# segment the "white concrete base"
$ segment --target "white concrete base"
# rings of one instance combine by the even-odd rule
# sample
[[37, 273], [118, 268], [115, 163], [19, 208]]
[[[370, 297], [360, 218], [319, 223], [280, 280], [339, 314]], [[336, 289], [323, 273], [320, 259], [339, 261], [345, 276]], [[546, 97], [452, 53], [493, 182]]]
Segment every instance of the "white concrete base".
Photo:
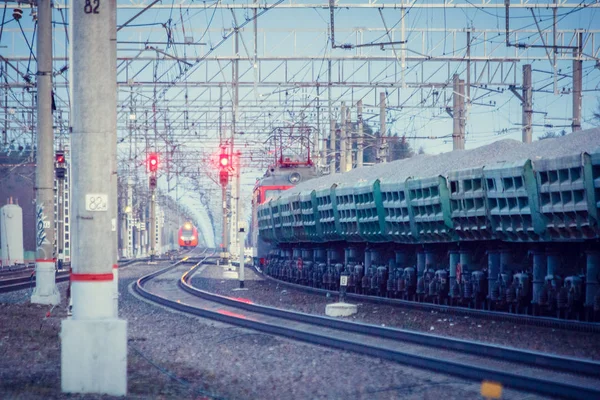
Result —
[[225, 270], [224, 272], [223, 270], [223, 278], [226, 279], [238, 279], [238, 272], [229, 270]]
[[118, 319], [85, 320], [67, 319], [62, 321], [61, 328], [61, 387], [63, 392], [74, 393], [87, 393], [106, 394], [116, 396], [124, 396], [127, 392], [127, 321]]
[[51, 262], [36, 262], [36, 286], [32, 294], [31, 303], [35, 304], [56, 305], [60, 303], [60, 295], [55, 282], [55, 263], [50, 261]]
[[75, 281], [71, 281], [71, 294], [73, 301], [73, 315], [75, 320], [82, 320], [84, 319], [94, 321], [107, 319], [111, 320], [115, 318], [114, 313], [114, 291], [113, 280], [108, 281], [89, 281], [85, 282]]
[[333, 317], [343, 317], [352, 315], [357, 313], [357, 306], [353, 304], [338, 302], [340, 303], [334, 303], [326, 305], [326, 315]]

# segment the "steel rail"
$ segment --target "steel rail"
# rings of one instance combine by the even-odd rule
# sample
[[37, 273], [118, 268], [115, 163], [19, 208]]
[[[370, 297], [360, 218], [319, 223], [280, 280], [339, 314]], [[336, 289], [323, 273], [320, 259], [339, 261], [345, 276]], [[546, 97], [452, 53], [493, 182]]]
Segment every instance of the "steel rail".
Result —
[[431, 347], [435, 347], [493, 358], [503, 361], [516, 362], [539, 368], [549, 368], [562, 371], [587, 375], [600, 378], [600, 362], [566, 357], [543, 353], [446, 337], [419, 332], [343, 320], [250, 303], [246, 303], [229, 297], [215, 294], [196, 288], [189, 282], [197, 266], [186, 272], [178, 283], [183, 290], [196, 296], [215, 302], [253, 312], [325, 327], [399, 341], [408, 342]]
[[[573, 398], [600, 398], [600, 389], [586, 386], [580, 386], [534, 377], [526, 377], [503, 371], [441, 359], [437, 359], [416, 354], [409, 354], [388, 348], [370, 345], [365, 342], [352, 341], [312, 332], [305, 330], [294, 329], [286, 326], [256, 321], [250, 318], [237, 317], [227, 314], [196, 307], [154, 294], [144, 288], [143, 284], [175, 267], [169, 267], [140, 278], [134, 286], [135, 291], [141, 296], [152, 301], [177, 310], [203, 317], [259, 331], [288, 337], [294, 339], [376, 357], [438, 372], [477, 381], [490, 380], [499, 382], [509, 387], [556, 397]], [[201, 263], [198, 263], [179, 280], [179, 285], [186, 286], [186, 280]]]
[[[19, 290], [28, 289], [35, 286], [35, 275], [31, 275], [31, 276], [0, 280], [0, 293], [6, 293]], [[148, 262], [150, 258], [141, 258], [137, 259], [123, 260], [118, 264], [120, 268], [126, 267], [133, 264], [143, 262]], [[65, 282], [69, 280], [70, 276], [70, 271], [60, 271], [56, 273], [55, 280], [56, 283]]]
[[[431, 303], [388, 298], [384, 297], [365, 295], [347, 292], [346, 297], [348, 298], [376, 304], [383, 304], [430, 311], [436, 311], [441, 313], [465, 315], [485, 319], [498, 321], [503, 320], [518, 323], [576, 331], [595, 332], [600, 333], [600, 324], [539, 316], [535, 316], [520, 314], [512, 314], [507, 312], [473, 309], [460, 306], [450, 306]], [[262, 272], [254, 269], [264, 278], [272, 281], [301, 291], [323, 295], [338, 295], [338, 291], [317, 288], [293, 283], [277, 279]]]

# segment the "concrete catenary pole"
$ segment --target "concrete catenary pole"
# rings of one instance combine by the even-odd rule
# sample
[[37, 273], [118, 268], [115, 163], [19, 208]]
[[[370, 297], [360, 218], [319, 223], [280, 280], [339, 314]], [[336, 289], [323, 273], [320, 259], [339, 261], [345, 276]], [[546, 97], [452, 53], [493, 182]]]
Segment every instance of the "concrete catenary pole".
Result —
[[[127, 253], [126, 258], [134, 258], [134, 250], [133, 244], [134, 240], [133, 235], [134, 235], [133, 226], [134, 222], [133, 213], [133, 187], [134, 183], [133, 179], [129, 178], [127, 182], [127, 204], [126, 208], [127, 216], [127, 234], [128, 240]], [[138, 242], [136, 239], [136, 243]]]
[[459, 114], [460, 130], [460, 149], [463, 150], [465, 149], [466, 122], [465, 98], [465, 81], [461, 79], [459, 82], [459, 94], [460, 92], [459, 98], [460, 110]]
[[523, 143], [531, 143], [532, 141], [532, 70], [530, 64], [525, 64], [527, 65], [523, 65], [523, 84], [522, 95], [523, 99], [522, 132], [522, 139]]
[[581, 121], [582, 99], [582, 63], [581, 59], [582, 53], [582, 49], [583, 33], [579, 31], [577, 45], [577, 49], [574, 49], [573, 72], [573, 112], [572, 131], [575, 132], [581, 130]]
[[358, 100], [357, 105], [357, 121], [358, 127], [357, 150], [356, 164], [357, 168], [363, 167], [364, 149], [364, 141], [363, 134], [364, 136], [363, 127], [363, 105], [362, 100]]
[[377, 158], [376, 162], [378, 163], [387, 161], [387, 157], [386, 142], [385, 136], [387, 131], [386, 124], [386, 92], [380, 92], [380, 136], [379, 145], [377, 151]]
[[346, 171], [352, 170], [353, 166], [353, 137], [351, 117], [351, 109], [349, 106], [346, 110], [346, 158], [345, 162], [346, 166]]
[[335, 119], [333, 116], [332, 84], [332, 70], [331, 59], [328, 62], [328, 112], [330, 124], [329, 147], [329, 169], [331, 174], [334, 174], [336, 171], [336, 130], [335, 128], [336, 124]]
[[329, 152], [330, 157], [329, 166], [330, 174], [334, 174], [336, 171], [336, 122], [332, 117], [330, 120], [330, 129]]
[[340, 152], [340, 172], [343, 173], [347, 171], [346, 160], [347, 148], [346, 115], [346, 107], [344, 102], [342, 101], [340, 111]]
[[31, 302], [37, 304], [50, 304], [55, 305], [60, 302], [60, 296], [55, 283], [55, 261], [54, 202], [54, 168], [53, 164], [54, 154], [52, 103], [52, 15], [50, 0], [39, 0], [38, 5], [37, 62], [38, 67], [37, 78], [37, 116], [36, 187], [36, 285], [31, 298]]
[[244, 289], [245, 273], [245, 260], [244, 249], [245, 233], [246, 229], [245, 222], [240, 222], [239, 231], [239, 240], [238, 238], [239, 244], [239, 287]]
[[113, 83], [115, 62], [112, 48], [115, 44], [111, 37], [115, 1], [107, 2], [78, 2], [72, 9], [72, 24], [73, 34], [71, 38], [73, 79], [72, 152], [73, 157], [72, 180], [72, 266], [71, 283], [73, 303], [73, 317], [62, 321], [61, 334], [61, 380], [63, 392], [82, 393], [95, 393], [122, 396], [127, 393], [127, 322], [114, 317], [113, 300], [113, 251], [111, 203], [116, 200], [111, 197], [112, 167], [114, 163], [112, 159], [111, 142], [116, 140], [113, 117], [117, 101], [116, 87]]
[[460, 143], [460, 99], [460, 80], [458, 74], [454, 74], [453, 77], [453, 131], [452, 135], [453, 139], [453, 150], [458, 150], [461, 148]]
[[[109, 141], [110, 146], [111, 168], [111, 174], [109, 200], [109, 210], [111, 219], [112, 243], [113, 248], [112, 252], [113, 284], [113, 297], [114, 317], [118, 318], [118, 299], [119, 295], [118, 278], [118, 232], [117, 228], [118, 222], [118, 179], [117, 156], [117, 107], [116, 100], [108, 119], [111, 124], [110, 131], [112, 134]], [[110, 8], [110, 19], [109, 23], [110, 31], [110, 51], [111, 53], [109, 58], [112, 63], [110, 70], [112, 76], [109, 81], [114, 87], [114, 94], [118, 92], [117, 81], [117, 13], [116, 0], [109, 0]]]

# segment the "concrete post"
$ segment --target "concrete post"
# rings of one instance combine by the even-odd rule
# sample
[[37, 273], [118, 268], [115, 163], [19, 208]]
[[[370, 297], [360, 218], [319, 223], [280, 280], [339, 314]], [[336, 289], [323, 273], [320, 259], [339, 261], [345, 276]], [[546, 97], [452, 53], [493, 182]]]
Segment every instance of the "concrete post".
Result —
[[582, 98], [582, 63], [581, 58], [583, 38], [583, 32], [579, 32], [578, 36], [577, 49], [572, 50], [574, 54], [573, 67], [573, 112], [572, 131], [575, 132], [581, 130], [581, 120]]
[[133, 250], [133, 226], [134, 222], [133, 215], [133, 180], [128, 178], [127, 186], [128, 184], [127, 191], [127, 204], [126, 208], [127, 212], [127, 227], [128, 233], [127, 231], [128, 239], [127, 258], [133, 258], [134, 255]]
[[452, 135], [453, 139], [453, 150], [460, 150], [460, 90], [459, 86], [460, 82], [459, 75], [454, 73], [453, 78], [453, 131]]
[[340, 129], [341, 127], [340, 142], [340, 172], [342, 173], [347, 172], [347, 163], [346, 165], [347, 159], [347, 131], [346, 118], [347, 116], [345, 103], [343, 101], [341, 104]]
[[31, 302], [37, 304], [50, 304], [55, 305], [60, 303], [60, 296], [55, 283], [55, 264], [56, 260], [55, 249], [54, 212], [54, 140], [52, 110], [52, 13], [50, 0], [39, 0], [38, 5], [37, 62], [38, 69], [37, 76], [37, 132], [36, 175], [36, 285], [31, 298]]
[[386, 96], [385, 92], [380, 92], [380, 136], [379, 147], [377, 150], [377, 154], [380, 155], [379, 159], [375, 162], [387, 162], [387, 151], [385, 150], [387, 143], [385, 137], [387, 132], [386, 123]]
[[346, 167], [346, 171], [349, 171], [353, 169], [353, 138], [351, 118], [351, 110], [349, 106], [346, 110], [346, 157], [345, 161]]
[[244, 288], [245, 274], [245, 262], [244, 249], [245, 231], [245, 227], [240, 225], [238, 242], [239, 240], [239, 280], [240, 288]]
[[460, 149], [463, 150], [465, 149], [466, 124], [465, 96], [465, 81], [461, 79], [459, 82], [459, 107], [460, 113], [459, 111], [460, 133]]
[[58, 253], [58, 257], [59, 269], [63, 269], [64, 256], [65, 250], [64, 246], [65, 228], [65, 206], [64, 199], [65, 185], [64, 178], [59, 178], [56, 183], [57, 189], [56, 203], [57, 209], [57, 219], [56, 223], [57, 227], [57, 241], [56, 239]]
[[111, 24], [115, 21], [113, 16], [116, 0], [105, 2], [80, 4], [72, 9], [72, 25], [73, 113], [72, 153], [73, 157], [72, 180], [72, 207], [73, 211], [72, 230], [72, 281], [73, 318], [62, 321], [61, 334], [61, 380], [63, 392], [107, 394], [117, 396], [125, 396], [127, 389], [127, 321], [114, 318], [113, 295], [113, 271], [114, 249], [112, 236], [111, 209], [115, 200], [111, 195], [112, 161], [111, 141], [115, 139], [114, 122], [110, 120], [117, 102], [116, 86], [112, 84], [115, 52], [110, 48], [116, 44], [111, 38]]
[[364, 136], [363, 127], [363, 104], [361, 99], [357, 103], [357, 117], [358, 133], [357, 144], [356, 167], [359, 168], [363, 167], [364, 149], [364, 141], [363, 134]]
[[533, 114], [532, 105], [532, 69], [530, 64], [527, 64], [523, 66], [523, 87], [522, 91], [523, 103], [522, 108], [523, 112], [522, 119], [522, 139], [523, 143], [532, 143], [532, 118]]
[[[236, 178], [236, 188], [234, 200], [236, 213], [235, 214], [235, 227], [236, 231], [242, 231], [241, 226], [240, 228], [241, 220], [240, 198], [241, 196], [241, 152], [237, 151], [235, 155], [233, 164], [235, 169], [234, 174]], [[242, 243], [237, 243], [243, 251], [244, 245], [243, 240]]]
[[330, 120], [330, 135], [329, 148], [330, 160], [329, 164], [330, 168], [330, 174], [334, 174], [336, 171], [336, 131], [335, 127], [336, 123], [332, 117]]
[[329, 157], [329, 164], [330, 174], [334, 174], [336, 171], [336, 154], [336, 145], [335, 120], [333, 117], [333, 109], [332, 86], [332, 70], [331, 59], [328, 62], [328, 112], [330, 124]]
[[453, 150], [461, 150], [465, 148], [465, 126], [466, 122], [465, 105], [465, 87], [464, 80], [460, 80], [458, 74], [454, 74], [453, 77]]
[[117, 154], [117, 109], [116, 104], [118, 88], [117, 83], [117, 15], [116, 0], [109, 0], [110, 18], [109, 24], [110, 32], [109, 59], [111, 63], [109, 71], [111, 75], [108, 82], [112, 85], [115, 95], [115, 106], [111, 108], [111, 113], [108, 117], [108, 121], [111, 125], [109, 129], [110, 135], [107, 136], [110, 146], [111, 175], [109, 197], [109, 211], [111, 219], [112, 243], [113, 251], [111, 252], [112, 256], [113, 278], [113, 302], [114, 318], [118, 318], [118, 307], [119, 289], [118, 282], [119, 278], [118, 263], [118, 177]]

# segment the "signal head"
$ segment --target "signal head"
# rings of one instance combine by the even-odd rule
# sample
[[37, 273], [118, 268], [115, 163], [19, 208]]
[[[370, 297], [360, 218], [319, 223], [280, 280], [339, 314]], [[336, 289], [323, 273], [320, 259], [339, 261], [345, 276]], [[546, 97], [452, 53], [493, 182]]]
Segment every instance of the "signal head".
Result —
[[225, 168], [229, 166], [229, 157], [227, 154], [223, 153], [221, 153], [219, 163], [221, 168]]
[[148, 157], [148, 168], [150, 172], [156, 172], [158, 169], [158, 165], [159, 161], [158, 158], [158, 154], [154, 153], [150, 153]]

